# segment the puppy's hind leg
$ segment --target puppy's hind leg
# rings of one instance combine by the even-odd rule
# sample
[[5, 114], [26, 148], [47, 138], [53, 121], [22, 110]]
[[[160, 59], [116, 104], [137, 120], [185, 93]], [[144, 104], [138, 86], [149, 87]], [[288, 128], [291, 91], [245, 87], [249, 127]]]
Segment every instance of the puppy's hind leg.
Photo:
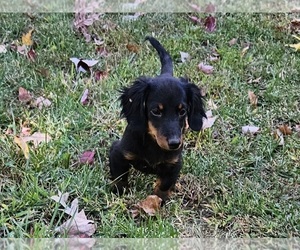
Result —
[[113, 183], [112, 191], [121, 195], [124, 193], [124, 189], [128, 186], [128, 174], [130, 166], [129, 162], [125, 159], [120, 146], [120, 141], [115, 141], [112, 145], [110, 150], [109, 161], [110, 172]]

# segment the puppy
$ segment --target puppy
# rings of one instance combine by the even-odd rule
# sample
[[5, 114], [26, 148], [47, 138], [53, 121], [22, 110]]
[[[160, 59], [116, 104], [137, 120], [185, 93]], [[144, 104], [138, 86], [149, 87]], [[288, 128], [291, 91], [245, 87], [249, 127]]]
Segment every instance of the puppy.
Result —
[[121, 115], [126, 118], [128, 124], [121, 140], [114, 142], [110, 150], [109, 163], [111, 177], [114, 181], [114, 190], [121, 194], [128, 185], [128, 173], [131, 166], [138, 170], [147, 174], [153, 174], [158, 177], [154, 193], [164, 200], [168, 199], [170, 192], [173, 188], [179, 175], [182, 164], [183, 135], [187, 124], [193, 131], [199, 131], [202, 127], [202, 119], [205, 115], [202, 98], [200, 90], [196, 85], [191, 83], [187, 79], [173, 77], [173, 64], [170, 55], [156, 39], [152, 37], [145, 37], [156, 50], [160, 58], [161, 64], [161, 74], [155, 77], [138, 77], [130, 87], [126, 87], [122, 89], [120, 98], [122, 110]]

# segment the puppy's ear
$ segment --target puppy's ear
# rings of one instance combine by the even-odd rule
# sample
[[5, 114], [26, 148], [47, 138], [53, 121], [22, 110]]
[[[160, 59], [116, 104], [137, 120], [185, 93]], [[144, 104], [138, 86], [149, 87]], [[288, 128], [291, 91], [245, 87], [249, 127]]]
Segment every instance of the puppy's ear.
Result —
[[122, 93], [120, 97], [121, 103], [122, 108], [121, 115], [127, 119], [128, 124], [135, 124], [135, 126], [144, 125], [144, 124], [146, 120], [145, 107], [145, 103], [148, 93], [150, 85], [149, 86], [149, 81], [146, 77], [141, 77], [136, 80], [130, 87], [126, 87], [121, 90], [121, 94]]
[[200, 131], [204, 122], [202, 120], [204, 116], [206, 119], [206, 116], [204, 108], [203, 98], [201, 94], [201, 90], [194, 84], [186, 82], [184, 86], [185, 86], [187, 96], [188, 104], [188, 123], [190, 128], [195, 131]]

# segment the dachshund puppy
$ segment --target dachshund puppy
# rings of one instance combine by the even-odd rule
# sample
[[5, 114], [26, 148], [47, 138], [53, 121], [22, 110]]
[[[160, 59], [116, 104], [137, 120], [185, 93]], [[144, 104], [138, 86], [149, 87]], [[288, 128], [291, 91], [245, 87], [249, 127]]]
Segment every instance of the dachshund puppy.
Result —
[[161, 63], [161, 75], [154, 77], [138, 77], [130, 87], [126, 87], [122, 89], [120, 99], [122, 108], [121, 115], [126, 118], [128, 124], [121, 140], [114, 142], [110, 150], [109, 163], [111, 177], [114, 181], [114, 190], [121, 194], [128, 185], [128, 173], [131, 166], [138, 170], [147, 174], [153, 174], [157, 176], [157, 182], [154, 193], [164, 200], [168, 199], [170, 192], [174, 186], [179, 175], [182, 164], [183, 135], [187, 124], [193, 131], [199, 131], [202, 127], [202, 120], [205, 115], [201, 93], [199, 88], [184, 78], [177, 78], [173, 77], [173, 64], [170, 55], [156, 39], [152, 37], [145, 37], [156, 50], [159, 55]]

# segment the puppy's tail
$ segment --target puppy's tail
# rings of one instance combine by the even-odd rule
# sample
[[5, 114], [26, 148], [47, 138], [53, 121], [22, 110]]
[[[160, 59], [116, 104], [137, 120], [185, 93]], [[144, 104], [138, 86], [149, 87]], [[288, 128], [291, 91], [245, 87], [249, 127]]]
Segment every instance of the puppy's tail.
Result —
[[171, 56], [169, 54], [164, 48], [155, 38], [148, 36], [144, 39], [147, 40], [148, 40], [154, 48], [155, 48], [159, 55], [161, 63], [161, 75], [164, 74], [168, 74], [172, 76], [173, 76], [173, 65]]

